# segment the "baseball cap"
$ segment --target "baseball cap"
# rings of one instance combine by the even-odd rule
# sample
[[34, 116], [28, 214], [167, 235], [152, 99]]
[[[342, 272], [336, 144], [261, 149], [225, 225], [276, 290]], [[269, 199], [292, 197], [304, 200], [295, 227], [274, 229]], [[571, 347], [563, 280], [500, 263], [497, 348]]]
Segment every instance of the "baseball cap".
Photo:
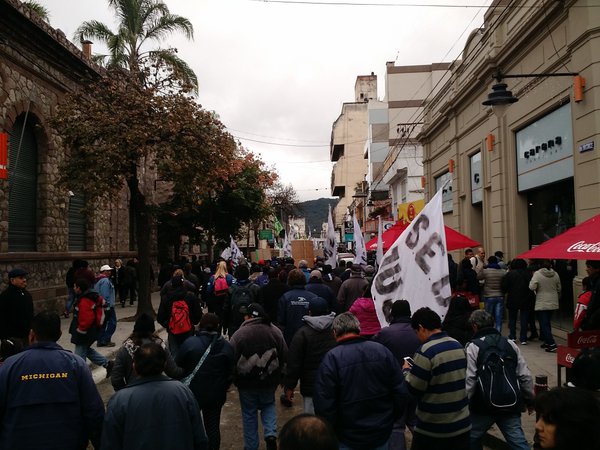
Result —
[[105, 264], [106, 265], [101, 266], [100, 271], [100, 272], [109, 271], [113, 270], [110, 266]]

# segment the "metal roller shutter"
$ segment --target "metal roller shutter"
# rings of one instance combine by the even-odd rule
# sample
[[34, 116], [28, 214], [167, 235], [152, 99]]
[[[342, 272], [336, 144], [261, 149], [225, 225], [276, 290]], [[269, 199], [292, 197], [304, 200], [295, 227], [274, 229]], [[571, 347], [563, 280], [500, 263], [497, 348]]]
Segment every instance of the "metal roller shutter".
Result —
[[[8, 247], [10, 252], [27, 251], [36, 251], [37, 212], [37, 176], [38, 172], [37, 157], [37, 145], [31, 119], [26, 125], [23, 133], [24, 118], [22, 114], [15, 123], [10, 133], [9, 154], [9, 212]], [[23, 134], [20, 150], [18, 144]]]
[[81, 194], [76, 194], [70, 198], [68, 215], [69, 227], [69, 251], [86, 251], [86, 232], [87, 224], [86, 217], [82, 212], [82, 210], [85, 205], [85, 197]]

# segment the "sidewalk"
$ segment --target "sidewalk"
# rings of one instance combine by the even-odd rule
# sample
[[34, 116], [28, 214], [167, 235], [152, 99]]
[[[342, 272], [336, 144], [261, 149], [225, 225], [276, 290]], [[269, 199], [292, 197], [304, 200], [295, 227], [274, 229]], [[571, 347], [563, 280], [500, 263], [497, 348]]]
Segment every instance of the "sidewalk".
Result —
[[[95, 343], [92, 347], [110, 360], [114, 360], [114, 355], [133, 330], [134, 323], [133, 318], [137, 310], [137, 302], [131, 307], [127, 302], [124, 309], [119, 303], [115, 310], [117, 317], [117, 328], [111, 340], [117, 345], [114, 347], [103, 347], [97, 348]], [[75, 345], [70, 342], [71, 336], [68, 331], [73, 316], [71, 315], [68, 319], [63, 317], [61, 321], [62, 336], [57, 343], [67, 350], [74, 351]], [[94, 381], [98, 383], [106, 378], [106, 370], [102, 367], [96, 366], [88, 360], [87, 361], [91, 368]], [[156, 313], [160, 302], [160, 293], [157, 291], [151, 294], [151, 300]], [[163, 329], [159, 324], [155, 322], [156, 327], [159, 332]]]

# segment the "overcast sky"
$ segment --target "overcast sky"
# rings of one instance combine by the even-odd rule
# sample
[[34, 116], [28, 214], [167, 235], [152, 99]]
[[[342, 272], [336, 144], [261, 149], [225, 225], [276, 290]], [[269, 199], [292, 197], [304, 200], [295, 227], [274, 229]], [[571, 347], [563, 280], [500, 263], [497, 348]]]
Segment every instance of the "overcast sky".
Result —
[[[386, 1], [357, 0], [369, 6], [279, 3], [250, 0], [164, 0], [172, 13], [188, 18], [194, 26], [195, 38], [192, 43], [175, 34], [161, 45], [165, 48], [176, 47], [179, 55], [196, 71], [199, 82], [199, 101], [207, 109], [215, 111], [232, 134], [277, 172], [284, 184], [292, 184], [302, 201], [330, 196], [331, 164], [329, 160], [329, 144], [332, 124], [340, 114], [343, 102], [354, 102], [354, 84], [357, 76], [375, 73], [378, 77], [379, 98], [383, 100], [386, 61], [396, 61], [396, 65], [430, 64], [434, 62], [451, 61], [458, 57], [471, 30], [481, 26], [486, 7], [492, 0], [386, 0], [390, 3], [414, 6], [374, 6]], [[100, 20], [114, 29], [114, 18], [105, 0], [36, 0], [49, 9], [51, 25], [64, 31], [71, 40], [78, 25], [85, 20]], [[463, 5], [457, 8], [418, 6], [426, 4]], [[97, 44], [93, 50], [102, 51]]]

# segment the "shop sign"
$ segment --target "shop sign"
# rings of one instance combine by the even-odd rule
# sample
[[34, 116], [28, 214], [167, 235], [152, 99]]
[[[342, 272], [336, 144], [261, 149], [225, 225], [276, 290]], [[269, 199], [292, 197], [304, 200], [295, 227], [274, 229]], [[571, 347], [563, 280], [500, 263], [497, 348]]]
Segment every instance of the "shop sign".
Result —
[[570, 103], [557, 109], [516, 133], [517, 170], [518, 174], [518, 188], [520, 192], [570, 178], [574, 176], [573, 155], [574, 148], [572, 131], [571, 106]]

